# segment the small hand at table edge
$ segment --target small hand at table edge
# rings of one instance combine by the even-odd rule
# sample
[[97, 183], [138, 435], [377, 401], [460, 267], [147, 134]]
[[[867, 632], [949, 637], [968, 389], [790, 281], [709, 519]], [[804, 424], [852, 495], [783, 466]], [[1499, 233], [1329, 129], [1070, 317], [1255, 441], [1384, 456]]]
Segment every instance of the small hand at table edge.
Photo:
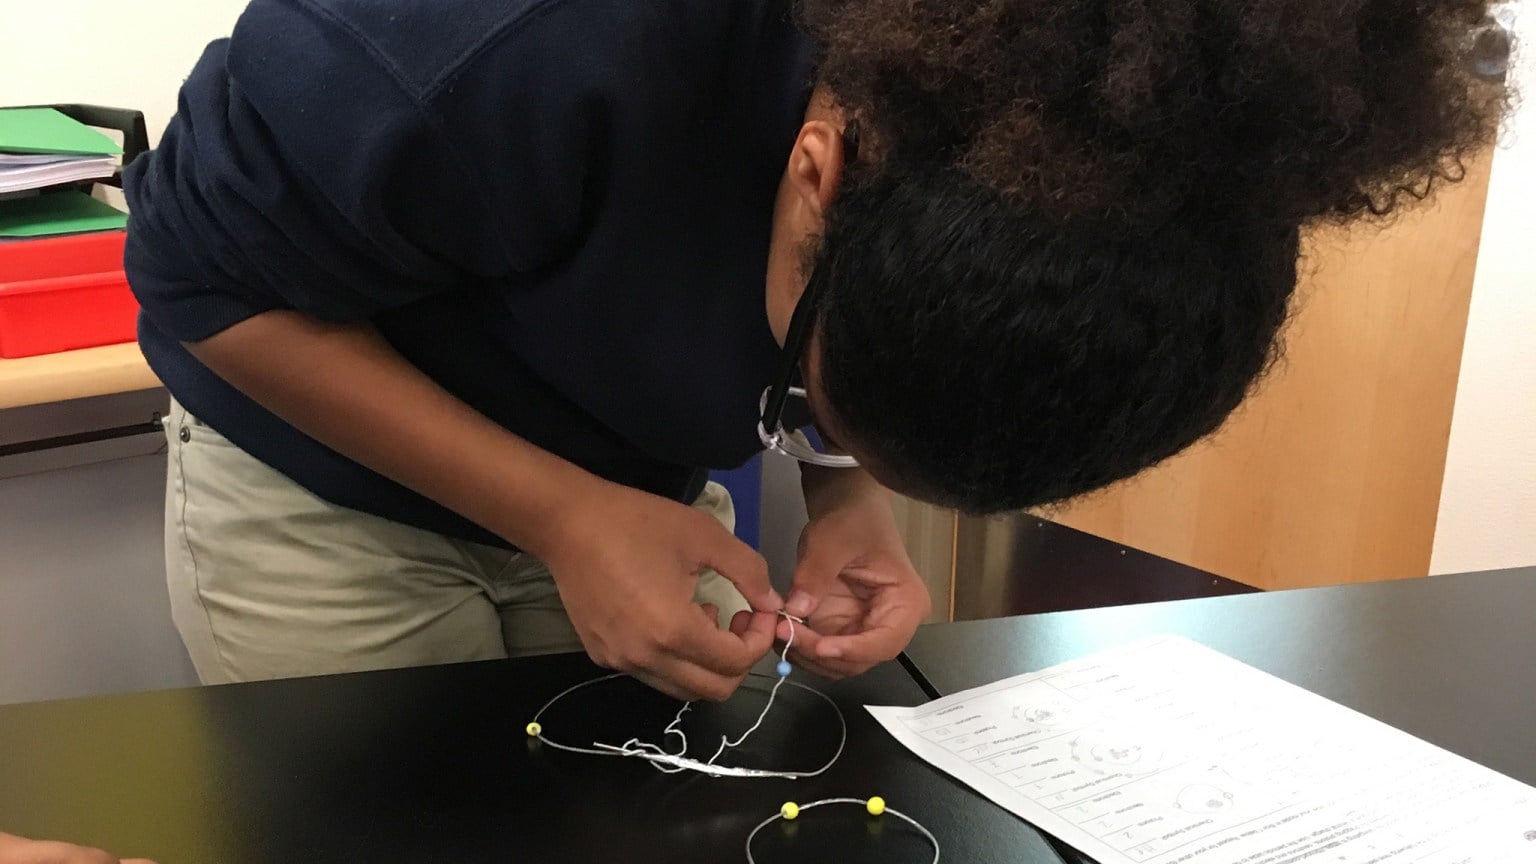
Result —
[[155, 864], [147, 859], [119, 859], [101, 850], [62, 842], [34, 840], [0, 832], [0, 864]]

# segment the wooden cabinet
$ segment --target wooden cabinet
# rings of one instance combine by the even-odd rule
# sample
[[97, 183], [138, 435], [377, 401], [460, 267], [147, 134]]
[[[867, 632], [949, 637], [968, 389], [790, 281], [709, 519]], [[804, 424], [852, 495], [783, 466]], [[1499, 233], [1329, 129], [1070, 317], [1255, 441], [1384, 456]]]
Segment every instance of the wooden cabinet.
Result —
[[1252, 585], [1272, 589], [1422, 576], [1428, 571], [1488, 184], [1489, 161], [1471, 165], [1463, 183], [1441, 190], [1434, 202], [1396, 218], [1385, 230], [1360, 227], [1310, 237], [1296, 313], [1286, 333], [1286, 356], [1218, 435], [1137, 478], [1046, 514], [1055, 521]]

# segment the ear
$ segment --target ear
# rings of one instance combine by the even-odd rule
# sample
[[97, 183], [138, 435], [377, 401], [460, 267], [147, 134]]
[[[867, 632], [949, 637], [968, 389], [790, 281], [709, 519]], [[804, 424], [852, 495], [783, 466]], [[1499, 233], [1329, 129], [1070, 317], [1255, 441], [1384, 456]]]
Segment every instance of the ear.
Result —
[[796, 205], [818, 225], [823, 222], [825, 213], [834, 200], [841, 181], [845, 160], [843, 130], [828, 120], [810, 120], [804, 124], [791, 153], [786, 178]]

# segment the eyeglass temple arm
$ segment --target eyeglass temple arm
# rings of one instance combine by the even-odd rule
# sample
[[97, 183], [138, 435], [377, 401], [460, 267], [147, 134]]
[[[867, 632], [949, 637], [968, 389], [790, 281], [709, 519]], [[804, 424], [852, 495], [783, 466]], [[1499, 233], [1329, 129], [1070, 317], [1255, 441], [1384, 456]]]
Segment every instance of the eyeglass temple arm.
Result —
[[[780, 420], [802, 355], [808, 340], [809, 331], [815, 318], [817, 280], [813, 274], [795, 309], [786, 338], [783, 358], [763, 413], [765, 429], [770, 434], [777, 434]], [[773, 428], [768, 428], [768, 419], [774, 420]]]
[[[799, 363], [808, 341], [808, 334], [817, 313], [822, 281], [813, 269], [803, 294], [797, 302], [786, 337], [784, 356], [761, 419], [765, 435], [778, 436], [783, 410]], [[852, 164], [858, 161], [862, 133], [856, 117], [847, 122], [843, 131], [845, 164]], [[775, 421], [772, 426], [767, 422], [770, 418]]]

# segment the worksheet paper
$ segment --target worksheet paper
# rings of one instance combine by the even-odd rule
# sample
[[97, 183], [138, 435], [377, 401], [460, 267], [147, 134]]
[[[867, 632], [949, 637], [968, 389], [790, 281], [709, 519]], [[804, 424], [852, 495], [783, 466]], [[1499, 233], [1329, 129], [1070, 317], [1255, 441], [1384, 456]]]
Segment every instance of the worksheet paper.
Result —
[[1041, 829], [1104, 864], [1536, 864], [1536, 790], [1183, 638], [1161, 637], [956, 694], [916, 708], [870, 707], [878, 722], [914, 753]]

